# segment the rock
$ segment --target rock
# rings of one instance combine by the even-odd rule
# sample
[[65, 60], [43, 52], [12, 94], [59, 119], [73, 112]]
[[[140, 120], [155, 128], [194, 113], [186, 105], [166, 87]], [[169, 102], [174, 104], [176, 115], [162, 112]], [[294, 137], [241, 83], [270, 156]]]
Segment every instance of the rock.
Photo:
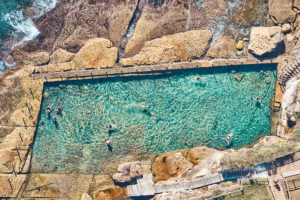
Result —
[[269, 14], [274, 17], [275, 17], [276, 21], [281, 24], [289, 22], [290, 23], [294, 21], [296, 16], [296, 14], [292, 9], [293, 4], [293, 0], [285, 0], [283, 4], [283, 1], [281, 0], [269, 0]]
[[99, 68], [97, 67], [103, 68], [110, 67], [114, 66], [114, 65], [116, 61], [118, 52], [118, 48], [112, 46], [112, 44], [109, 40], [102, 38], [94, 38], [96, 39], [91, 39], [86, 42], [86, 43], [80, 50], [76, 55], [74, 59], [76, 69], [77, 68], [86, 68], [90, 67]]
[[209, 156], [216, 152], [216, 151], [217, 150], [206, 147], [195, 147], [191, 149], [190, 149], [188, 153], [188, 155], [189, 161], [196, 165], [204, 159]]
[[236, 46], [237, 49], [239, 50], [243, 50], [244, 48], [244, 41], [240, 40], [239, 40]]
[[299, 9], [300, 11], [300, 0], [294, 0], [294, 2], [293, 6]]
[[134, 162], [128, 162], [120, 164], [118, 168], [118, 173], [117, 173], [113, 175], [113, 179], [118, 182], [122, 182], [121, 183], [132, 181], [131, 180], [142, 175], [142, 167], [140, 162], [138, 161]]
[[291, 34], [287, 34], [286, 36], [287, 42], [292, 42], [293, 41], [295, 37]]
[[238, 51], [235, 53], [239, 56], [242, 56], [244, 53], [244, 51]]
[[239, 82], [242, 80], [243, 76], [243, 74], [234, 74], [234, 78]]
[[287, 33], [291, 31], [291, 25], [286, 23], [287, 24], [283, 24], [282, 28], [282, 32], [285, 33]]
[[72, 7], [67, 15], [66, 14], [64, 25], [59, 36], [57, 38], [54, 45], [53, 49], [61, 48], [65, 49], [71, 52], [77, 52], [82, 46], [84, 42], [89, 39], [99, 37], [108, 39], [112, 42], [114, 46], [119, 46], [122, 37], [126, 35], [127, 29], [129, 24], [137, 5], [137, 0], [117, 0], [113, 2], [109, 1], [100, 1], [92, 0], [88, 1], [84, 0], [78, 0]]
[[12, 52], [15, 61], [18, 66], [29, 65], [38, 66], [43, 65], [48, 63], [50, 58], [49, 53], [45, 52], [35, 52], [29, 53], [18, 50]]
[[210, 48], [207, 53], [206, 56], [210, 58], [231, 58], [235, 57], [236, 47], [234, 39], [233, 39], [229, 36], [220, 36], [216, 41], [214, 45], [211, 47]]
[[81, 198], [81, 200], [92, 200], [92, 199], [88, 194], [84, 193]]
[[122, 187], [112, 185], [112, 186], [105, 187], [101, 188], [94, 192], [93, 193], [93, 199], [98, 200], [105, 200], [122, 199], [124, 198], [125, 200], [126, 192], [126, 188], [120, 188]]
[[254, 148], [256, 148], [269, 145], [276, 143], [278, 143], [286, 141], [285, 139], [275, 136], [265, 136], [259, 140], [257, 144], [254, 145]]
[[50, 64], [64, 63], [67, 62], [71, 61], [75, 56], [75, 54], [74, 54], [62, 49], [59, 49], [54, 52], [53, 53], [50, 58]]
[[152, 171], [155, 175], [154, 179], [156, 183], [157, 182], [159, 181], [168, 180], [169, 178], [173, 178], [180, 177], [189, 170], [193, 167], [193, 164], [187, 160], [184, 156], [184, 152], [180, 151], [176, 151], [174, 152], [170, 152], [163, 154], [156, 158], [153, 164], [152, 165]]
[[250, 34], [250, 43], [248, 47], [250, 53], [251, 53], [257, 56], [263, 56], [273, 54], [274, 56], [282, 52], [278, 52], [283, 49], [279, 46], [283, 43], [283, 35], [280, 27], [253, 27]]
[[194, 58], [198, 58], [204, 54], [209, 46], [210, 41], [212, 37], [212, 33], [208, 30], [194, 30], [166, 36], [146, 42], [139, 54], [129, 58], [124, 58], [120, 60], [120, 63], [124, 65], [147, 64], [161, 63], [165, 63], [177, 61], [186, 61]]

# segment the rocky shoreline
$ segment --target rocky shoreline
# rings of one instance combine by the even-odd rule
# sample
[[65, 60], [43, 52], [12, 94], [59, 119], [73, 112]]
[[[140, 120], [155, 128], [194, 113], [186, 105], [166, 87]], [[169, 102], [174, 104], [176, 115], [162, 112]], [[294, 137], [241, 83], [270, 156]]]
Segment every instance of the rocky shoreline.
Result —
[[[300, 124], [297, 115], [300, 111], [299, 101], [299, 70], [300, 19], [298, 15], [300, 8], [300, 2], [290, 0], [283, 6], [280, 0], [252, 1], [248, 3], [237, 3], [237, 1], [219, 0], [214, 3], [208, 0], [200, 1], [181, 1], [177, 0], [165, 1], [118, 0], [114, 1], [59, 0], [55, 9], [35, 21], [36, 25], [41, 33], [39, 37], [14, 48], [11, 53], [18, 67], [7, 70], [0, 76], [0, 102], [6, 102], [0, 104], [0, 165], [0, 197], [7, 190], [12, 197], [40, 198], [44, 197], [68, 199], [80, 199], [83, 193], [88, 193], [94, 199], [114, 199], [127, 198], [125, 188], [116, 185], [116, 182], [125, 182], [133, 180], [142, 173], [154, 172], [156, 182], [177, 179], [188, 179], [214, 173], [226, 169], [251, 167], [262, 162], [272, 162], [275, 158], [300, 150], [299, 139]], [[272, 128], [274, 135], [262, 137], [255, 145], [237, 150], [220, 151], [204, 147], [199, 147], [151, 156], [151, 163], [132, 167], [135, 174], [129, 176], [125, 172], [134, 165], [126, 165], [117, 170], [118, 163], [110, 165], [111, 175], [70, 175], [30, 174], [30, 164], [31, 150], [41, 102], [44, 80], [32, 78], [34, 74], [79, 70], [117, 68], [187, 61], [217, 59], [221, 58], [270, 60], [274, 63], [278, 63], [276, 94], [274, 103], [283, 106], [272, 118]], [[19, 174], [13, 183], [15, 189], [10, 191], [6, 178], [13, 173]], [[30, 190], [53, 181], [54, 185], [41, 190]], [[244, 163], [240, 158], [251, 154], [254, 158]], [[137, 161], [135, 157], [129, 157], [119, 162]], [[65, 190], [61, 188], [59, 181], [66, 184]], [[68, 195], [68, 190], [75, 191], [72, 197]], [[219, 24], [224, 24], [221, 32], [218, 28]], [[270, 18], [265, 17], [269, 8]], [[21, 187], [25, 182], [27, 188]], [[244, 33], [251, 29], [251, 33]], [[117, 175], [111, 176], [118, 171]]]

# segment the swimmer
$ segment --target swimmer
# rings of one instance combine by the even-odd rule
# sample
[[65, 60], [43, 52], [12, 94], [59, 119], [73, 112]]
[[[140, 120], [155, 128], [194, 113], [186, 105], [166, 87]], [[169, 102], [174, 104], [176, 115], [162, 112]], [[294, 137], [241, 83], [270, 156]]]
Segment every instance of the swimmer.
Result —
[[117, 124], [108, 124], [107, 127], [109, 131], [113, 131], [117, 128]]
[[227, 143], [229, 146], [229, 141], [234, 134], [232, 131], [230, 134], [229, 133], [225, 139], [224, 139]]
[[197, 77], [199, 76], [192, 78], [192, 80], [198, 80], [196, 81], [200, 80], [203, 80], [205, 78], [201, 77]]
[[139, 106], [143, 111], [148, 111], [149, 107], [149, 105], [145, 105], [147, 104]]
[[62, 106], [57, 106], [56, 109], [57, 113], [61, 113], [62, 111]]
[[106, 143], [106, 144], [110, 146], [112, 143], [112, 141], [111, 140], [107, 140]]
[[53, 118], [54, 122], [57, 122], [57, 116], [54, 116]]
[[49, 105], [47, 107], [46, 113], [49, 114], [51, 113], [51, 111], [53, 104]]
[[260, 101], [261, 99], [260, 95], [259, 97], [258, 95], [255, 99], [256, 101]]

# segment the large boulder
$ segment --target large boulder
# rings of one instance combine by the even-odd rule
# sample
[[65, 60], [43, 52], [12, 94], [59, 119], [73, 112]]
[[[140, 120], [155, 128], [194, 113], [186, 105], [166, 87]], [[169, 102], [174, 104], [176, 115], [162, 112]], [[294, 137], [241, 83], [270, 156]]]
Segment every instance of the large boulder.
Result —
[[50, 58], [50, 64], [64, 63], [67, 62], [71, 61], [75, 56], [75, 54], [69, 52], [63, 49], [59, 49], [54, 52], [53, 53]]
[[204, 54], [207, 50], [209, 46], [212, 37], [212, 33], [208, 30], [194, 30], [190, 31], [164, 36], [160, 38], [149, 41], [146, 42], [140, 52], [136, 55], [132, 57], [128, 58], [124, 58], [120, 60], [120, 63], [124, 65], [147, 64], [161, 63], [165, 63], [177, 61], [186, 61], [194, 58], [198, 58]]
[[163, 154], [156, 158], [153, 164], [152, 165], [152, 171], [155, 175], [154, 180], [156, 181], [155, 182], [167, 180], [170, 178], [175, 178], [180, 177], [188, 171], [193, 167], [193, 164], [186, 159], [184, 155], [185, 153], [181, 151], [178, 151], [174, 152], [170, 152]]
[[128, 162], [120, 164], [118, 168], [118, 173], [117, 173], [113, 175], [113, 179], [118, 182], [125, 183], [123, 182], [128, 182], [137, 177], [141, 176], [143, 171], [142, 170], [142, 166], [140, 162], [138, 161], [134, 161], [136, 162]]
[[205, 147], [195, 147], [191, 149], [190, 149], [188, 153], [188, 157], [190, 161], [191, 162], [196, 165], [202, 161], [204, 159], [216, 152], [218, 151], [216, 150], [211, 148]]
[[[19, 56], [15, 57], [16, 61], [17, 64], [18, 62], [18, 65], [27, 65], [38, 66], [47, 64], [49, 61], [50, 57], [48, 52], [34, 52], [30, 53], [24, 52], [24, 54], [20, 54]], [[21, 59], [16, 59], [16, 58], [20, 58]]]
[[284, 51], [284, 47], [283, 36], [282, 32], [281, 27], [253, 27], [250, 34], [250, 43], [248, 47], [250, 53], [254, 54], [256, 56], [275, 56], [283, 51]]
[[279, 0], [269, 0], [269, 14], [274, 17], [277, 22], [278, 23], [282, 24], [288, 22], [294, 22], [295, 18], [296, 18], [296, 14], [292, 9], [293, 4], [293, 0], [283, 0], [285, 1]]
[[220, 36], [216, 41], [214, 45], [209, 49], [206, 55], [207, 57], [212, 58], [231, 58], [236, 57], [236, 52], [237, 50], [235, 40], [229, 36]]
[[113, 67], [117, 59], [118, 49], [118, 48], [112, 46], [112, 44], [109, 40], [102, 38], [94, 38], [96, 39], [91, 39], [86, 42], [86, 43], [80, 50], [76, 55], [74, 59], [76, 69], [77, 68], [90, 68], [88, 67], [100, 68]]

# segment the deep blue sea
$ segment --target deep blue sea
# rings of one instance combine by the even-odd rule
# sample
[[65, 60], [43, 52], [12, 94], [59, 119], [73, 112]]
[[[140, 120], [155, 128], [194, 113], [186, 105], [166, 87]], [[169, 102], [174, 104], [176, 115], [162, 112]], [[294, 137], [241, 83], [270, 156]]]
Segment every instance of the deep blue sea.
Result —
[[[0, 0], [0, 50], [4, 51], [3, 44], [8, 40], [12, 41], [11, 44], [11, 48], [22, 43], [22, 42], [31, 40], [38, 36], [39, 32], [33, 23], [32, 18], [38, 18], [42, 16], [47, 12], [54, 8], [56, 5], [57, 0]], [[35, 12], [34, 16], [31, 18], [25, 18], [25, 11], [28, 7], [32, 7]], [[10, 67], [5, 61], [0, 59], [0, 75], [6, 67]], [[3, 52], [0, 53], [3, 54]]]

